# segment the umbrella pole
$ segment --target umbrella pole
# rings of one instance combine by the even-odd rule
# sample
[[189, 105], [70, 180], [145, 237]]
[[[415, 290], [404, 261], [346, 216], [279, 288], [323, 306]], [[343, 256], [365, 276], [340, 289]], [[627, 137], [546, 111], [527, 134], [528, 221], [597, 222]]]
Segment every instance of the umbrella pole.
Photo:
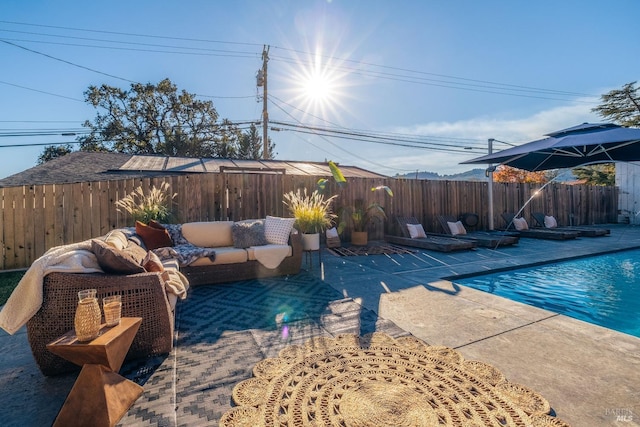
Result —
[[[488, 210], [489, 214], [488, 221], [488, 226], [489, 230], [494, 230], [494, 218], [493, 195], [493, 168], [491, 164], [489, 164], [487, 170], [488, 174]], [[488, 141], [488, 154], [491, 155], [492, 153], [493, 143], [494, 139], [490, 138]]]

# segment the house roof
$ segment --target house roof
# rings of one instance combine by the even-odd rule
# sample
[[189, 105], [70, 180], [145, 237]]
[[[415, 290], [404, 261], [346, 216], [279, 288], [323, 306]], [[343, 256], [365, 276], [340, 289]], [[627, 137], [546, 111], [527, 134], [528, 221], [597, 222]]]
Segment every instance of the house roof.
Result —
[[[147, 177], [174, 175], [188, 173], [237, 173], [241, 172], [258, 173], [283, 173], [290, 175], [332, 176], [327, 163], [319, 162], [272, 160], [247, 160], [216, 158], [193, 158], [150, 155], [135, 155], [119, 153], [83, 152], [77, 151], [51, 160], [47, 162], [0, 180], [0, 187], [29, 185], [56, 184], [112, 180]], [[340, 169], [346, 178], [360, 177], [365, 178], [382, 178], [387, 177], [358, 167], [340, 165]]]

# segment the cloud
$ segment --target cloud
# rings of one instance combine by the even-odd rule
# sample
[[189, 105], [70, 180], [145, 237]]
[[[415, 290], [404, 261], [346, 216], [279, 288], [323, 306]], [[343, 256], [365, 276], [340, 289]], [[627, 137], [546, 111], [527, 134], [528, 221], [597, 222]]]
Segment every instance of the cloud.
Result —
[[[547, 133], [566, 128], [585, 122], [600, 122], [600, 118], [590, 111], [590, 107], [585, 104], [575, 104], [540, 111], [526, 117], [508, 119], [485, 116], [451, 122], [440, 121], [393, 129], [392, 132], [437, 138], [452, 138], [446, 144], [459, 144], [459, 149], [469, 145], [485, 147], [489, 138], [518, 145], [533, 140], [541, 138]], [[475, 150], [468, 153], [457, 153], [426, 150], [412, 150], [408, 152], [399, 150], [394, 154], [392, 149], [390, 155], [385, 156], [385, 163], [391, 168], [383, 173], [394, 175], [398, 169], [409, 171], [415, 170], [437, 172], [441, 174], [449, 174], [470, 170], [470, 165], [458, 165], [462, 161], [477, 157], [487, 153]], [[496, 144], [495, 150], [508, 148], [507, 146]]]

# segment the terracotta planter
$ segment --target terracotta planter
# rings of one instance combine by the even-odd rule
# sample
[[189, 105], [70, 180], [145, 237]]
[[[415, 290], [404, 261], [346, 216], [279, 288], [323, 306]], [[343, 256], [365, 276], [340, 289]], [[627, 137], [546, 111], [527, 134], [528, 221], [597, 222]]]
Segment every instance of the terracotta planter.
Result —
[[368, 232], [366, 231], [359, 232], [354, 230], [351, 234], [351, 244], [359, 246], [363, 246], [367, 245], [368, 241]]
[[316, 251], [320, 249], [320, 244], [319, 233], [314, 233], [312, 234], [302, 234], [302, 244], [303, 250], [310, 251]]

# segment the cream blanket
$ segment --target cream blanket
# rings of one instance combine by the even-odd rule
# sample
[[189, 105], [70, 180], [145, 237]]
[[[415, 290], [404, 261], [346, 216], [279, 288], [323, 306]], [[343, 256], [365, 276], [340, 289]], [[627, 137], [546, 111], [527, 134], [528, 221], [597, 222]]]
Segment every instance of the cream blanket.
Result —
[[265, 268], [273, 269], [279, 266], [282, 261], [289, 253], [290, 249], [288, 245], [281, 245], [269, 244], [271, 245], [257, 246], [252, 246], [256, 260], [260, 262]]
[[102, 272], [91, 249], [91, 244], [89, 240], [69, 245], [60, 246], [52, 248], [35, 261], [27, 271], [0, 312], [0, 327], [12, 335], [23, 326], [41, 307], [43, 300], [43, 289], [42, 285], [44, 276], [53, 272], [81, 272], [85, 273], [96, 272]]
[[[91, 239], [81, 242], [52, 248], [35, 261], [27, 271], [13, 292], [0, 312], [0, 327], [12, 335], [28, 322], [28, 320], [36, 314], [43, 302], [43, 280], [46, 275], [53, 272], [76, 273], [103, 273], [94, 254], [91, 250]], [[187, 278], [179, 272], [175, 271], [164, 275], [166, 292], [172, 293], [181, 299], [185, 298], [189, 283]]]

